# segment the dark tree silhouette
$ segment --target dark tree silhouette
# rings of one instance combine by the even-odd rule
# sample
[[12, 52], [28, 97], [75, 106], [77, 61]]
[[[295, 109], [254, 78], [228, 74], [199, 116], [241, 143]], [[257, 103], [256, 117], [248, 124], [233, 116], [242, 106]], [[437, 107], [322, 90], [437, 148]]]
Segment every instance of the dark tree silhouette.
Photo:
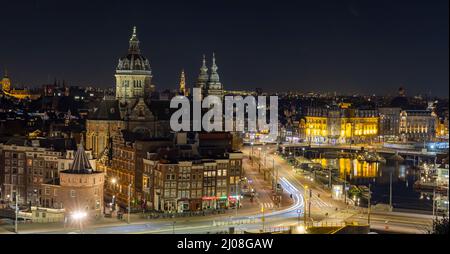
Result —
[[433, 222], [433, 227], [431, 231], [430, 230], [430, 234], [448, 234], [449, 232], [449, 217], [445, 216], [444, 216], [440, 218], [436, 217]]

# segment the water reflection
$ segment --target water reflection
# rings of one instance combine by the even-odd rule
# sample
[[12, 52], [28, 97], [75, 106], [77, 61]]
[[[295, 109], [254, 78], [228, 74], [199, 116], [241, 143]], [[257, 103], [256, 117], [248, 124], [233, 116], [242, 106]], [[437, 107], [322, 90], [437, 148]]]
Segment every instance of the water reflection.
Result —
[[337, 169], [339, 172], [339, 176], [342, 180], [346, 177], [351, 179], [354, 178], [356, 179], [361, 178], [373, 178], [378, 176], [378, 172], [382, 177], [382, 171], [379, 172], [379, 164], [378, 162], [374, 162], [360, 161], [356, 159], [342, 158], [338, 159], [314, 159], [313, 161], [320, 164], [324, 168], [333, 169]]
[[325, 169], [331, 169], [336, 177], [341, 179], [345, 179], [351, 184], [357, 186], [363, 185], [368, 186], [369, 182], [372, 186], [373, 194], [373, 202], [388, 204], [389, 200], [390, 184], [392, 174], [393, 202], [394, 207], [416, 209], [431, 209], [431, 204], [427, 196], [414, 189], [414, 184], [420, 176], [419, 171], [413, 168], [413, 163], [407, 161], [401, 162], [389, 160], [385, 163], [361, 161], [356, 159], [344, 158], [335, 159], [325, 158], [313, 159], [314, 162], [319, 164]]

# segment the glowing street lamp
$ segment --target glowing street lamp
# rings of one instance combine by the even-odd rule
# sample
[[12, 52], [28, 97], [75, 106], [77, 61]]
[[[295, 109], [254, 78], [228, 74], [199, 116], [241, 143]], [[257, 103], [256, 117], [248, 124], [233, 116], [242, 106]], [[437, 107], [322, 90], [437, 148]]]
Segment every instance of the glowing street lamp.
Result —
[[304, 234], [306, 233], [306, 229], [304, 225], [300, 225], [295, 229], [297, 229], [297, 233], [300, 234]]
[[77, 211], [72, 214], [72, 219], [76, 221], [78, 221], [80, 229], [80, 232], [83, 233], [83, 229], [82, 224], [83, 220], [87, 217], [87, 213], [82, 211]]

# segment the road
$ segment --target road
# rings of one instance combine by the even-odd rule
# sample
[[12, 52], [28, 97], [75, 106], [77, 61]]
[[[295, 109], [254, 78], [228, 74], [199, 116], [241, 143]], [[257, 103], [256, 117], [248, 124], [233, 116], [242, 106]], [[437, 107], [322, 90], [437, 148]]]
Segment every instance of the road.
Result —
[[[245, 213], [218, 215], [214, 217], [198, 217], [139, 221], [129, 224], [120, 223], [115, 225], [92, 225], [84, 228], [82, 233], [93, 234], [128, 234], [132, 233], [139, 234], [166, 234], [173, 233], [178, 234], [211, 233], [227, 232], [230, 227], [234, 227], [237, 232], [268, 230], [286, 229], [289, 225], [303, 225], [303, 216], [306, 212], [308, 223], [315, 222], [327, 224], [354, 223], [367, 224], [367, 213], [361, 210], [332, 199], [330, 193], [320, 185], [311, 180], [309, 176], [297, 174], [286, 161], [274, 153], [276, 147], [267, 145], [261, 150], [253, 151], [253, 162], [247, 159], [244, 160], [244, 167], [251, 170], [246, 170], [247, 176], [253, 180], [253, 187], [267, 189], [261, 191], [257, 199], [258, 204], [262, 205], [272, 203], [270, 186], [270, 184], [263, 181], [254, 173], [260, 160], [264, 167], [263, 157], [268, 168], [274, 167], [270, 177], [274, 177], [282, 187], [283, 191], [292, 194], [292, 204], [284, 208], [264, 209], [264, 214], [258, 209]], [[373, 213], [371, 217], [371, 228], [378, 231], [404, 233], [425, 233], [430, 224], [431, 220], [428, 216], [405, 213]], [[74, 227], [65, 230], [60, 228], [38, 228], [34, 230], [29, 230], [21, 233], [47, 233], [51, 234], [80, 233], [78, 228]], [[251, 153], [250, 147], [246, 147], [242, 150], [248, 157]]]

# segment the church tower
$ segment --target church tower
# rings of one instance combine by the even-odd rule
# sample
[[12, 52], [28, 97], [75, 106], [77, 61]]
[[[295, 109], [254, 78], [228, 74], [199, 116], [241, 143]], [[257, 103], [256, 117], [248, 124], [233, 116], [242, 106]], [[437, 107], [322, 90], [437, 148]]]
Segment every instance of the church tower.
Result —
[[7, 71], [6, 69], [5, 71], [4, 76], [2, 80], [1, 79], [2, 90], [6, 92], [9, 92], [11, 89], [11, 82], [8, 76]]
[[134, 26], [132, 35], [129, 41], [129, 45], [128, 54], [120, 58], [117, 66], [115, 75], [116, 81], [116, 97], [121, 103], [126, 102], [133, 105], [139, 98], [147, 98], [155, 88], [151, 83], [152, 79], [152, 74], [149, 62], [149, 60], [141, 54], [139, 45], [140, 41], [137, 37], [136, 27]]
[[208, 72], [207, 74], [208, 69], [206, 66], [206, 59], [204, 54], [203, 56], [202, 65], [200, 69], [200, 73], [198, 77], [197, 81], [195, 85], [195, 88], [198, 88], [197, 93], [199, 93], [195, 95], [196, 97], [201, 99], [202, 98], [202, 94], [206, 88], [207, 83], [208, 79]]
[[184, 96], [188, 96], [189, 93], [187, 88], [186, 86], [186, 82], [184, 68], [181, 73], [179, 87], [179, 94]]
[[207, 85], [206, 92], [205, 96], [210, 95], [214, 95], [219, 96], [221, 99], [223, 95], [223, 87], [221, 83], [220, 84], [220, 79], [217, 70], [219, 69], [218, 68], [215, 61], [215, 55], [213, 52], [211, 71]]

